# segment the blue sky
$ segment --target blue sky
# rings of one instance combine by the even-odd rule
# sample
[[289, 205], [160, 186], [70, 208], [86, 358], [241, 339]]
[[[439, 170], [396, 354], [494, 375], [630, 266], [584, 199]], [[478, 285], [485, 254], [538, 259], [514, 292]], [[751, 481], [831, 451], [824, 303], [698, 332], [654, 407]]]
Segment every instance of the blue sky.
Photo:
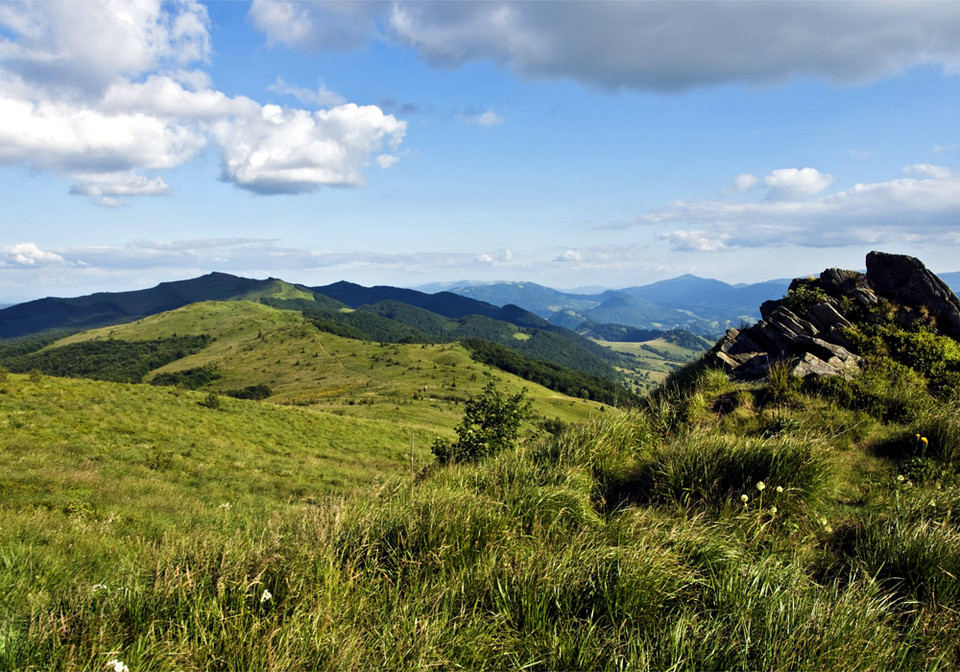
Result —
[[411, 286], [451, 280], [527, 280], [562, 288], [592, 285], [627, 287], [688, 273], [739, 283], [807, 274], [831, 266], [860, 268], [869, 249], [914, 254], [936, 271], [960, 271], [960, 2], [488, 2], [394, 3], [184, 2], [0, 2], [0, 300], [132, 289], [216, 271], [320, 285], [338, 280]]

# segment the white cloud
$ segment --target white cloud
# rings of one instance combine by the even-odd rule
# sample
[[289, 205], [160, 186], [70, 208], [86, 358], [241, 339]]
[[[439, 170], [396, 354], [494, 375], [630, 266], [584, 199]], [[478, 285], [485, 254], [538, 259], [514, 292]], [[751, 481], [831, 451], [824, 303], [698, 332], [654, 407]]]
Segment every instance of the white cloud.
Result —
[[170, 192], [170, 188], [162, 178], [149, 178], [129, 171], [108, 173], [77, 173], [72, 176], [76, 180], [69, 193], [88, 196], [97, 198], [96, 204], [107, 207], [119, 207], [125, 203], [113, 197], [120, 196], [153, 195], [165, 195]]
[[904, 167], [904, 173], [909, 174], [927, 176], [937, 178], [945, 178], [950, 176], [952, 172], [949, 168], [925, 163], [915, 164]]
[[497, 265], [509, 262], [513, 260], [513, 252], [509, 249], [504, 249], [494, 253], [483, 253], [476, 255], [475, 260], [483, 264]]
[[765, 199], [759, 203], [721, 200], [680, 201], [640, 217], [638, 223], [671, 227], [663, 236], [675, 249], [697, 249], [705, 251], [734, 248], [794, 245], [805, 247], [823, 247], [886, 243], [907, 240], [910, 236], [923, 235], [928, 241], [947, 240], [954, 234], [960, 215], [960, 176], [952, 174], [923, 179], [905, 178], [870, 184], [857, 184], [853, 188], [803, 201]]
[[582, 260], [583, 256], [578, 250], [568, 249], [555, 258], [555, 261], [562, 262], [578, 262]]
[[341, 105], [347, 102], [342, 96], [328, 89], [325, 84], [321, 79], [317, 90], [312, 90], [301, 87], [291, 86], [280, 77], [277, 77], [276, 82], [267, 89], [281, 95], [291, 96], [305, 104], [311, 104], [323, 107], [331, 107]]
[[795, 168], [774, 170], [771, 174], [764, 178], [764, 184], [769, 190], [766, 198], [773, 200], [794, 199], [813, 195], [822, 192], [832, 184], [834, 179], [832, 175], [824, 174], [815, 169], [807, 167], [802, 169]]
[[30, 242], [0, 247], [0, 267], [33, 267], [52, 264], [65, 264], [65, 259], [58, 254], [40, 249], [35, 243]]
[[395, 148], [402, 141], [406, 128], [405, 123], [383, 113], [378, 107], [349, 104], [330, 109], [313, 112], [287, 109], [272, 105], [263, 106], [258, 115], [219, 121], [213, 125], [213, 134], [221, 148], [223, 179], [243, 188], [261, 194], [312, 192], [321, 185], [358, 186], [366, 184], [361, 169], [370, 155], [376, 153], [384, 144]]
[[400, 160], [397, 156], [386, 154], [381, 154], [376, 157], [376, 161], [380, 168], [385, 170], [390, 168], [396, 164]]
[[748, 173], [744, 173], [737, 176], [732, 184], [728, 188], [724, 190], [724, 193], [745, 193], [752, 189], [759, 181], [757, 177]]
[[160, 0], [141, 0], [137, 2], [25, 2], [5, 3], [0, 18], [0, 24], [17, 34], [18, 40], [0, 39], [0, 59], [7, 69], [30, 80], [78, 90], [85, 93], [96, 93], [118, 77], [138, 75], [164, 65], [183, 65], [207, 59], [210, 52], [207, 11], [204, 6], [193, 0], [179, 0], [165, 3]]
[[697, 231], [676, 230], [664, 234], [661, 238], [669, 242], [671, 249], [682, 251], [709, 252], [721, 250], [725, 247], [722, 236], [711, 235], [701, 231]]
[[[0, 27], [15, 37], [0, 40], [0, 165], [18, 165], [74, 179], [71, 193], [93, 197], [98, 204], [113, 207], [123, 203], [115, 197], [164, 194], [170, 191], [162, 177], [141, 173], [173, 169], [191, 160], [213, 141], [220, 147], [223, 179], [256, 193], [303, 193], [325, 185], [355, 186], [364, 184], [363, 168], [385, 148], [395, 150], [404, 137], [406, 124], [376, 107], [347, 104], [321, 83], [316, 92], [297, 89], [277, 79], [276, 90], [333, 108], [316, 112], [259, 103], [244, 96], [229, 96], [213, 88], [207, 73], [186, 67], [207, 57], [210, 51], [206, 9], [192, 0], [119, 2], [103, 1], [0, 4]], [[377, 158], [378, 165], [394, 162], [393, 158]]]
[[503, 123], [504, 119], [502, 116], [491, 110], [482, 112], [456, 115], [460, 119], [466, 123], [483, 127], [491, 127]]

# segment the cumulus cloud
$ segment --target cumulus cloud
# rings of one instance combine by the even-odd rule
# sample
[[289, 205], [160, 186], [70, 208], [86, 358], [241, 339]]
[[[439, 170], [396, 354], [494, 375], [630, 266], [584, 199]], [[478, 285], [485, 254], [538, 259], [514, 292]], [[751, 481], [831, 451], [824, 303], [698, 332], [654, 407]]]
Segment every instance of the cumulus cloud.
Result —
[[832, 175], [824, 174], [815, 169], [807, 167], [802, 169], [795, 168], [774, 170], [771, 174], [764, 178], [764, 184], [769, 190], [766, 198], [771, 200], [794, 199], [813, 195], [822, 192], [832, 184], [834, 179]]
[[637, 223], [678, 228], [667, 231], [662, 237], [676, 249], [712, 251], [729, 248], [793, 245], [816, 247], [887, 243], [906, 240], [911, 236], [922, 235], [928, 240], [950, 240], [960, 219], [960, 176], [952, 172], [932, 171], [940, 174], [923, 179], [905, 178], [869, 184], [858, 184], [850, 189], [805, 200], [764, 200], [757, 202], [718, 200], [680, 201], [641, 217]]
[[0, 247], [0, 267], [34, 267], [52, 264], [65, 264], [65, 259], [58, 254], [40, 249], [35, 243], [27, 242], [4, 247]]
[[286, 109], [272, 105], [264, 105], [258, 115], [215, 122], [212, 132], [221, 148], [223, 179], [258, 194], [297, 193], [315, 191], [320, 185], [359, 186], [365, 184], [362, 168], [368, 157], [386, 144], [395, 149], [405, 134], [406, 124], [383, 112], [377, 107], [348, 104], [331, 109], [312, 112]]
[[210, 52], [207, 9], [195, 0], [179, 0], [166, 4], [158, 0], [143, 0], [138, 2], [23, 2], [5, 3], [0, 14], [0, 25], [17, 34], [18, 40], [0, 39], [0, 58], [8, 70], [30, 80], [78, 90], [85, 93], [97, 93], [118, 77], [133, 76], [164, 66], [181, 66], [206, 59]]
[[[301, 90], [277, 79], [278, 92], [331, 108], [317, 112], [262, 104], [244, 96], [229, 96], [213, 88], [209, 75], [190, 66], [207, 58], [210, 49], [206, 9], [192, 0], [136, 2], [94, 2], [6, 3], [0, 7], [0, 28], [13, 37], [0, 38], [0, 165], [21, 165], [37, 171], [49, 171], [73, 179], [71, 193], [94, 198], [98, 204], [114, 207], [123, 203], [116, 197], [167, 194], [171, 191], [163, 177], [142, 174], [176, 168], [197, 156], [212, 141], [221, 151], [222, 179], [256, 193], [305, 193], [324, 185], [355, 186], [364, 184], [363, 168], [385, 148], [395, 150], [405, 135], [405, 123], [373, 106], [351, 105], [321, 84], [316, 91]], [[377, 159], [380, 166], [390, 159]]]

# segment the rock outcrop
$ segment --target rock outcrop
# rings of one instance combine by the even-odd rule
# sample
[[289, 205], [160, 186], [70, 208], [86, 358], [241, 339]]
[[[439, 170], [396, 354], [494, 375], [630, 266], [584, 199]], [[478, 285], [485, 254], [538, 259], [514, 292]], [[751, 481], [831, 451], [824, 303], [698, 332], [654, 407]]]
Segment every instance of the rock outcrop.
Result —
[[857, 371], [862, 363], [847, 332], [854, 324], [877, 314], [879, 306], [884, 299], [917, 315], [927, 315], [933, 318], [930, 322], [947, 335], [960, 340], [960, 302], [947, 285], [915, 258], [872, 251], [867, 258], [867, 273], [837, 269], [826, 269], [819, 278], [795, 279], [786, 298], [765, 302], [761, 307], [762, 319], [750, 328], [730, 329], [708, 356], [738, 378], [751, 379], [765, 377], [773, 364], [782, 363], [790, 367], [790, 372], [798, 377], [848, 375]]

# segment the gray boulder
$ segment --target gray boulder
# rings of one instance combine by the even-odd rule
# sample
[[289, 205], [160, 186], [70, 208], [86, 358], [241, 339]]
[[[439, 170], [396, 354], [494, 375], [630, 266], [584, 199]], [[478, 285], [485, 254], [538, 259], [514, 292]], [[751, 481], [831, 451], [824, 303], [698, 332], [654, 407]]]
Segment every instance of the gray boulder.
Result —
[[871, 288], [880, 296], [905, 305], [917, 307], [925, 307], [935, 316], [938, 328], [945, 334], [960, 341], [960, 301], [953, 292], [940, 278], [930, 271], [917, 259], [911, 256], [890, 254], [874, 251], [869, 253], [866, 259], [867, 271], [866, 278]]

